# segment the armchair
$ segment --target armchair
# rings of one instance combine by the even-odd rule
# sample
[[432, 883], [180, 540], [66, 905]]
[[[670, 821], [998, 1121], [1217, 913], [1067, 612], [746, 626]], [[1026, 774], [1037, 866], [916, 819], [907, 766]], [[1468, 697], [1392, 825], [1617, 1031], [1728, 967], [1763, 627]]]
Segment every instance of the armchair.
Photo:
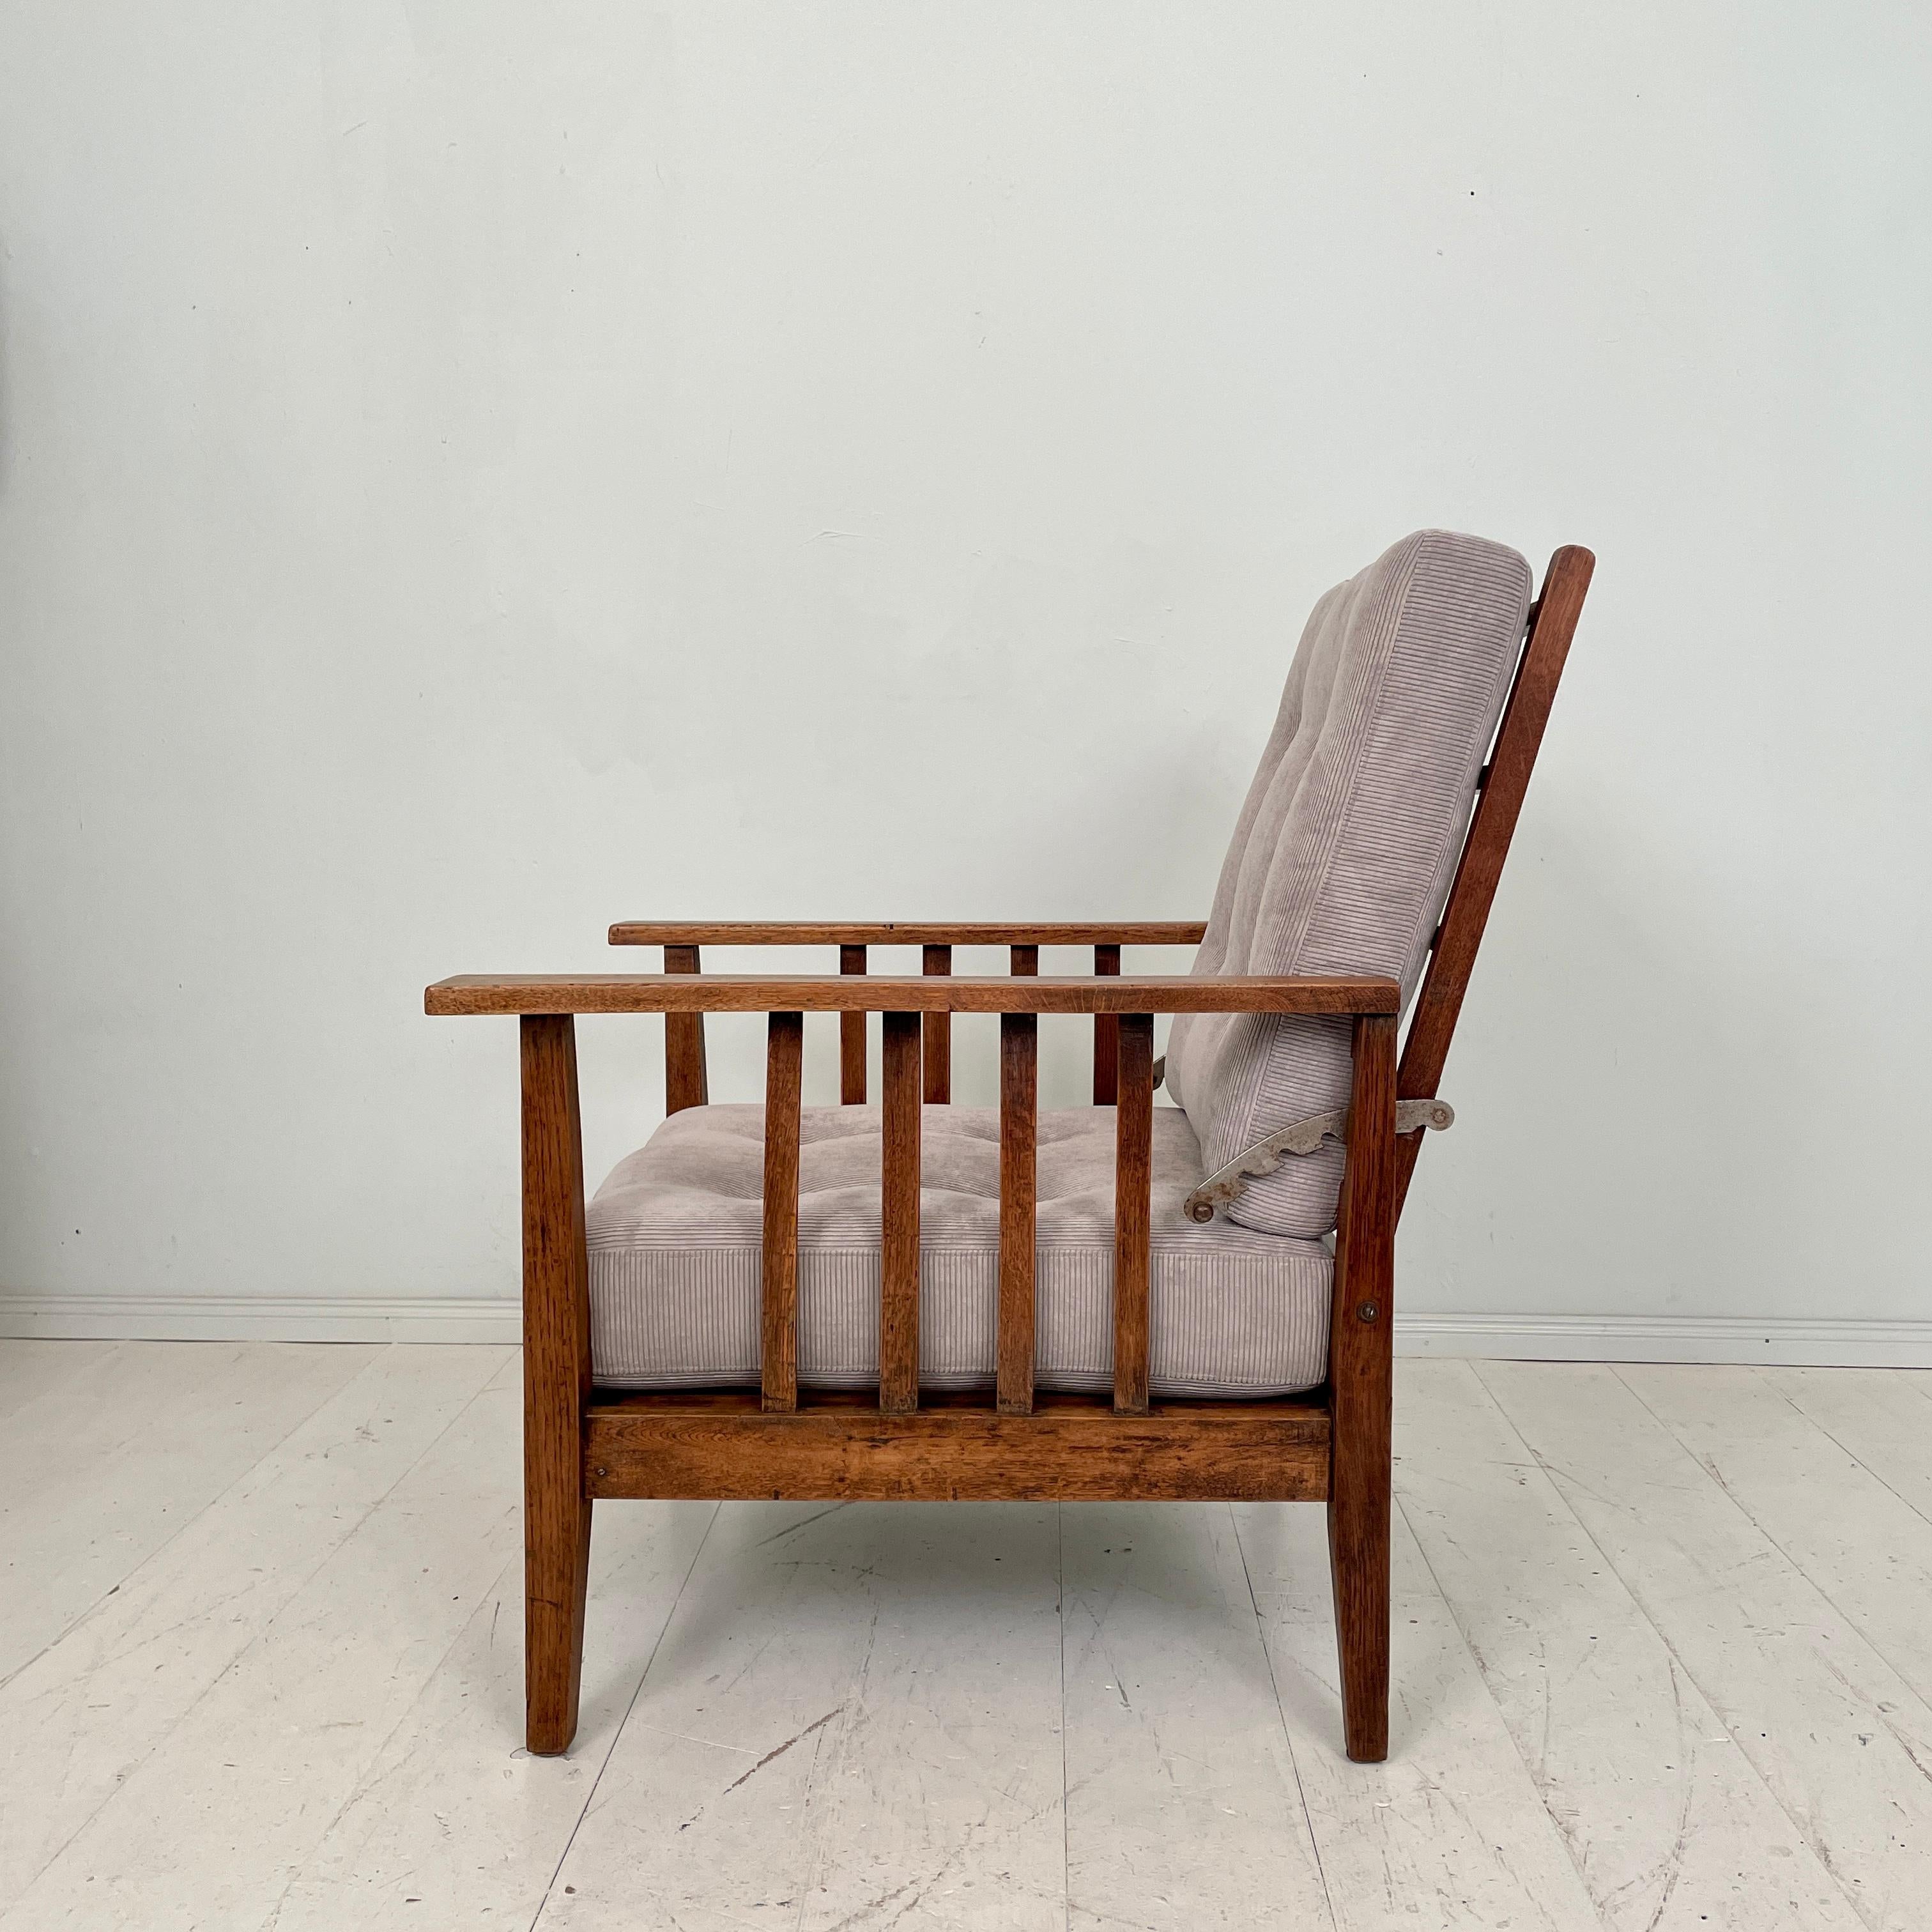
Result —
[[[1533, 608], [1520, 558], [1477, 539], [1422, 532], [1318, 605], [1205, 924], [618, 924], [612, 944], [662, 946], [664, 974], [460, 976], [427, 989], [430, 1015], [518, 1016], [522, 1072], [528, 1747], [565, 1751], [574, 1734], [592, 1506], [612, 1498], [1249, 1498], [1327, 1503], [1348, 1755], [1378, 1760], [1387, 1751], [1394, 1235], [1424, 1128], [1447, 1118], [1436, 1092], [1462, 999], [1593, 564], [1587, 550], [1559, 550]], [[578, 1012], [664, 1015], [668, 1120], [585, 1205], [574, 1028]], [[710, 1104], [702, 1025], [707, 1011], [768, 1015], [763, 1109]], [[1036, 1102], [1036, 1026], [1041, 1012], [1094, 1018], [1094, 1109], [1042, 1115]], [[950, 1015], [1001, 1016], [997, 1118], [950, 1107]], [[705, 946], [836, 945], [836, 976], [702, 974]], [[841, 1106], [802, 1106], [803, 1016], [841, 1016]], [[1201, 944], [1188, 976], [1126, 974], [1123, 946]], [[1178, 1015], [1168, 1058], [1178, 1107], [1154, 1108], [1154, 1016]], [[1007, 976], [954, 976], [952, 946], [1007, 945]], [[1094, 946], [1092, 975], [1040, 976], [1041, 945]], [[920, 946], [918, 976], [871, 974], [868, 948]], [[882, 1015], [882, 1096], [867, 1105], [865, 1026]], [[1398, 1066], [1398, 1019], [1420, 986]]]

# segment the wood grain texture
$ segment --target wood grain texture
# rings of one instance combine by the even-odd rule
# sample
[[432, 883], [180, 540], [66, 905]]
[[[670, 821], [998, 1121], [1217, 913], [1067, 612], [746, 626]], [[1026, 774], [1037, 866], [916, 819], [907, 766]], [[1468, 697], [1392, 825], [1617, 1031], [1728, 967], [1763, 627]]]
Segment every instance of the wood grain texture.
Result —
[[1144, 1414], [1149, 1407], [1149, 1332], [1153, 1022], [1151, 1015], [1133, 1014], [1118, 1019], [1118, 1094], [1116, 1124], [1114, 1408], [1120, 1415]]
[[[1453, 1034], [1595, 562], [1588, 549], [1566, 545], [1554, 553], [1531, 619], [1526, 639], [1412, 1019], [1400, 1064], [1396, 1092], [1402, 1100], [1436, 1096]], [[1398, 1219], [1425, 1135], [1418, 1132], [1403, 1137], [1399, 1149], [1396, 1198]]]
[[591, 1520], [581, 1467], [582, 1420], [591, 1388], [587, 1253], [574, 1022], [568, 1016], [526, 1016], [520, 1022], [524, 1264], [524, 1484], [526, 1746], [534, 1755], [559, 1755], [568, 1748], [577, 1726]]
[[948, 944], [951, 945], [1033, 944], [1083, 946], [1096, 944], [1191, 945], [1200, 944], [1206, 928], [1202, 922], [619, 922], [609, 927], [608, 942], [614, 945]]
[[1033, 1411], [1035, 1338], [1036, 1238], [1037, 1018], [1031, 1014], [1007, 1014], [1000, 1020], [1000, 1247], [997, 1345], [997, 1407], [1003, 1414], [1022, 1415]]
[[[667, 1114], [708, 1103], [708, 1077], [704, 1022], [701, 1010], [675, 1012], [667, 1018], [665, 1030], [665, 1087]], [[664, 956], [666, 974], [697, 976], [700, 973], [700, 949], [695, 945], [666, 945]]]
[[761, 1399], [764, 1409], [778, 1413], [796, 1406], [798, 1204], [803, 1024], [802, 1013], [773, 1013], [769, 1018], [765, 1118], [761, 1265]]
[[1328, 1527], [1347, 1754], [1358, 1762], [1379, 1762], [1387, 1756], [1392, 1460], [1392, 1312], [1395, 1170], [1395, 1020], [1388, 1016], [1360, 1018], [1354, 1022], [1353, 1083], [1336, 1244], [1330, 1342], [1330, 1390], [1333, 1418]]
[[586, 1486], [597, 1497], [823, 1499], [1187, 1499], [1318, 1500], [1327, 1491], [1329, 1418], [1318, 1403], [1306, 1400], [1252, 1402], [1156, 1403], [1144, 1417], [1117, 1416], [1106, 1397], [1041, 1393], [1032, 1414], [1016, 1417], [946, 1396], [930, 1396], [916, 1415], [884, 1414], [858, 1397], [813, 1399], [792, 1415], [766, 1416], [751, 1393], [655, 1394], [604, 1400], [591, 1411], [586, 1432]]
[[[923, 1016], [923, 1098], [927, 1103], [947, 1104], [950, 1098], [951, 1021], [949, 1012], [927, 1010]], [[952, 947], [944, 944], [928, 944], [922, 948], [922, 974], [926, 976], [948, 977], [952, 973]]]
[[[1118, 1021], [1112, 1015], [1096, 1012], [1094, 1029], [1094, 1105], [1114, 1106], [1117, 1099], [1118, 1041]], [[1119, 977], [1121, 974], [1121, 950], [1118, 944], [1096, 945], [1094, 953], [1094, 974], [1096, 977]]]
[[1015, 944], [1010, 948], [1010, 972], [1014, 975], [1037, 976], [1039, 971], [1039, 946], [1036, 944]]
[[427, 988], [424, 1010], [432, 1016], [498, 1016], [527, 1013], [872, 1011], [1094, 1013], [1252, 1011], [1329, 1015], [1395, 1012], [1399, 992], [1395, 980], [1374, 976], [1192, 977], [1190, 976], [926, 977], [783, 976], [459, 975]]
[[[866, 1022], [862, 1012], [848, 1012], [841, 1015], [841, 1102], [846, 1105], [863, 1104], [867, 1096]], [[868, 973], [868, 950], [863, 944], [846, 944], [840, 946], [840, 970], [842, 975], [862, 976]]]
[[884, 1017], [881, 1288], [879, 1408], [886, 1414], [907, 1414], [917, 1409], [920, 1323], [920, 1024], [917, 1014], [890, 1011]]

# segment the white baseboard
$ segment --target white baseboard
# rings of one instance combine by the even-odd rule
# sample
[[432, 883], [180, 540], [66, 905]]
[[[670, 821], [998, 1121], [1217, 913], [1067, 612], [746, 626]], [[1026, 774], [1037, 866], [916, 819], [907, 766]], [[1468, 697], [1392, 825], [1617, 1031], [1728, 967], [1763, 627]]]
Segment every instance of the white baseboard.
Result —
[[[1932, 1368], [1932, 1322], [1718, 1317], [1398, 1313], [1396, 1352], [1405, 1355], [1589, 1361], [1634, 1361]], [[485, 1298], [35, 1297], [0, 1295], [0, 1338], [49, 1338], [515, 1343], [520, 1338], [520, 1304], [514, 1298]]]
[[520, 1304], [514, 1298], [378, 1299], [374, 1298], [22, 1296], [0, 1296], [0, 1337], [177, 1340], [266, 1340], [351, 1342], [391, 1342], [514, 1344], [520, 1336]]
[[1932, 1368], [1932, 1322], [1789, 1318], [1754, 1319], [1739, 1317], [1414, 1314], [1396, 1316], [1396, 1349], [1400, 1354], [1498, 1359]]

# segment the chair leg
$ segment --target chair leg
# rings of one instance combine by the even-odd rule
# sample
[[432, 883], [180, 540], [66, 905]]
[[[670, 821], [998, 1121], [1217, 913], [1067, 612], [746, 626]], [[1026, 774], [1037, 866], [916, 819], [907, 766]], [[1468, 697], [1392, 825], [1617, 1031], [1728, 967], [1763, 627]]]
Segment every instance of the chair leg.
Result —
[[524, 1342], [526, 1744], [532, 1754], [560, 1755], [568, 1749], [577, 1728], [592, 1505], [585, 1490], [583, 1432], [591, 1374], [580, 1124], [572, 1019], [567, 1015], [522, 1018], [524, 1261]]
[[561, 1755], [569, 1748], [578, 1726], [592, 1504], [579, 1493], [581, 1472], [574, 1465], [567, 1472], [541, 1466], [549, 1460], [544, 1444], [526, 1441], [525, 1540], [526, 1748], [532, 1755]]
[[1340, 1209], [1330, 1342], [1331, 1430], [1328, 1525], [1347, 1755], [1357, 1762], [1382, 1762], [1388, 1754], [1390, 1628], [1390, 1561], [1392, 1490], [1392, 1312], [1396, 1152], [1394, 1022], [1386, 1016], [1363, 1016], [1354, 1022], [1353, 1087], [1348, 1130], [1347, 1160]]
[[1384, 1449], [1381, 1481], [1360, 1462], [1342, 1480], [1328, 1504], [1328, 1519], [1346, 1753], [1352, 1761], [1378, 1763], [1388, 1754], [1390, 1614], [1390, 1505], [1387, 1454]]

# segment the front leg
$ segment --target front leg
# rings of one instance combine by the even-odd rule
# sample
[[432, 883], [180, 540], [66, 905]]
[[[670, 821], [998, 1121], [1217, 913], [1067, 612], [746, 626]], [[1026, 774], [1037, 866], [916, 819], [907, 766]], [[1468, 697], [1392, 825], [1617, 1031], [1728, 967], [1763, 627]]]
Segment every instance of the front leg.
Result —
[[569, 1015], [534, 1015], [520, 1019], [524, 1264], [524, 1328], [526, 1745], [533, 1755], [561, 1755], [573, 1740], [578, 1722], [592, 1506], [584, 1488], [583, 1430], [591, 1380], [587, 1269], [580, 1118], [573, 1022]]

